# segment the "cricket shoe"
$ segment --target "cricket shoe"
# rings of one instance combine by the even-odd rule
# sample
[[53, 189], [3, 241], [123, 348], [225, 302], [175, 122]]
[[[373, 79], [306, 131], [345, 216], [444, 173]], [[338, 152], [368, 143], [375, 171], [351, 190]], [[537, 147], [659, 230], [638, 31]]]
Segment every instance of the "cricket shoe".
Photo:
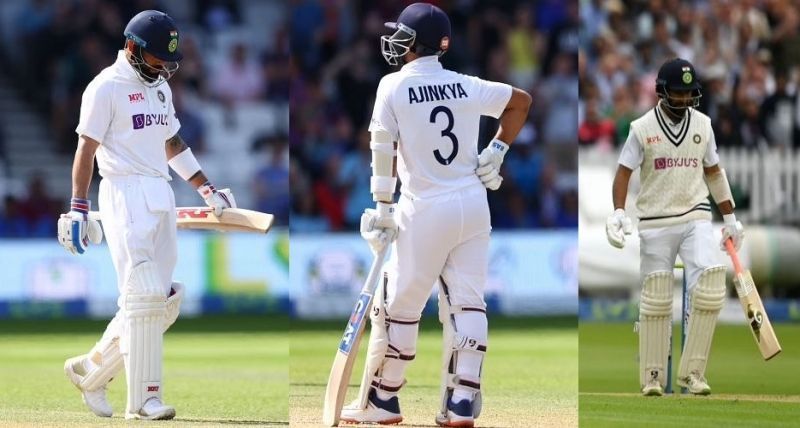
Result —
[[376, 389], [371, 388], [369, 392], [367, 405], [366, 408], [359, 408], [358, 399], [343, 409], [340, 418], [342, 422], [355, 424], [366, 423], [385, 425], [397, 424], [402, 422], [403, 418], [400, 412], [398, 396], [394, 396], [385, 401], [377, 397]]
[[145, 403], [139, 411], [134, 413], [126, 413], [125, 418], [128, 419], [153, 420], [169, 420], [174, 418], [176, 414], [175, 408], [171, 406], [162, 403], [160, 399], [156, 397], [152, 397], [145, 402]]
[[661, 396], [665, 393], [660, 383], [657, 379], [652, 379], [642, 388], [642, 394], [645, 396]]
[[92, 391], [88, 391], [82, 388], [81, 383], [87, 372], [84, 363], [88, 355], [81, 355], [66, 360], [64, 366], [65, 373], [70, 381], [81, 392], [83, 401], [95, 415], [102, 417], [112, 417], [113, 410], [106, 397], [106, 387], [105, 385], [98, 389]]
[[678, 385], [682, 387], [686, 387], [690, 393], [697, 395], [710, 395], [711, 389], [704, 377], [695, 372], [689, 374], [688, 378], [679, 378], [677, 381]]
[[465, 399], [453, 404], [452, 400], [448, 400], [446, 415], [439, 413], [436, 418], [437, 425], [445, 427], [465, 427], [472, 428], [474, 425], [473, 408], [472, 401]]

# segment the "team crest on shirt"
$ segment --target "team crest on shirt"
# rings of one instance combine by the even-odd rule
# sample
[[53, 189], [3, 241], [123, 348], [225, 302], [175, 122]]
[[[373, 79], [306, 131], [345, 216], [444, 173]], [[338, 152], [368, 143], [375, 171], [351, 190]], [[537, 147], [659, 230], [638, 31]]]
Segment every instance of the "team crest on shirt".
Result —
[[164, 93], [160, 90], [158, 90], [157, 93], [158, 98], [163, 104], [165, 101], [165, 97]]
[[693, 142], [696, 144], [700, 144], [701, 142], [701, 138], [699, 134], [694, 134], [693, 137]]

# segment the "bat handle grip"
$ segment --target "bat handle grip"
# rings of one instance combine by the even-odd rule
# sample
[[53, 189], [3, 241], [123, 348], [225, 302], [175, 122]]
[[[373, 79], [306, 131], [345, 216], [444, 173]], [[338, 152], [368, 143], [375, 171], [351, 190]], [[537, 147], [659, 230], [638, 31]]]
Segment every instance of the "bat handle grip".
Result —
[[734, 267], [734, 271], [738, 274], [742, 272], [742, 268], [736, 251], [733, 244], [732, 238], [728, 238], [725, 242], [725, 247], [732, 261]]

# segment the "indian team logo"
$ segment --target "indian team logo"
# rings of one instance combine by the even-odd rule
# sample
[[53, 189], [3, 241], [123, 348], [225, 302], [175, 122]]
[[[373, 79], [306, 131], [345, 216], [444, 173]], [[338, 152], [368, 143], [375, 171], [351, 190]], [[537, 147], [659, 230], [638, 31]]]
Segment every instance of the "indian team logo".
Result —
[[442, 37], [440, 41], [440, 50], [445, 51], [449, 49], [449, 37], [445, 36], [446, 37]]
[[173, 30], [171, 32], [170, 30], [170, 35], [171, 39], [168, 45], [168, 50], [171, 54], [172, 53], [176, 51], [178, 46], [178, 35], [177, 31]]
[[689, 71], [685, 71], [682, 76], [682, 80], [685, 84], [689, 84], [692, 83], [693, 78], [691, 73]]
[[164, 93], [160, 90], [158, 90], [157, 93], [158, 98], [163, 104], [165, 101], [165, 97]]
[[694, 134], [693, 137], [693, 142], [696, 144], [700, 144], [701, 142], [701, 138], [699, 134]]

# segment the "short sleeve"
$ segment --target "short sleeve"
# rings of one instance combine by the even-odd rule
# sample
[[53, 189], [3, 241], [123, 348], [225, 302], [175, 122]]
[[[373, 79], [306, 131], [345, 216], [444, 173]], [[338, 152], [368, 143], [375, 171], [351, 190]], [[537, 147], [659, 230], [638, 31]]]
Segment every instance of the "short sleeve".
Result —
[[619, 164], [628, 168], [634, 170], [642, 164], [644, 155], [642, 147], [635, 133], [632, 127], [623, 146], [618, 162]]
[[720, 160], [717, 151], [717, 147], [713, 129], [709, 129], [709, 134], [710, 136], [703, 162], [704, 167], [710, 167], [718, 164]]
[[79, 122], [75, 132], [79, 135], [84, 135], [100, 143], [103, 143], [103, 139], [111, 125], [113, 117], [112, 84], [95, 81], [92, 81], [83, 92], [80, 111]]
[[479, 105], [481, 106], [481, 114], [495, 118], [499, 118], [507, 106], [512, 94], [512, 86], [504, 83], [489, 81], [477, 78], [474, 78], [478, 92]]
[[393, 86], [389, 80], [385, 78], [380, 81], [377, 91], [372, 115], [369, 127], [369, 132], [380, 131], [385, 131], [389, 133], [395, 141], [399, 141], [399, 132], [398, 125], [395, 113], [392, 107], [391, 98]]
[[[172, 100], [170, 100], [169, 110], [170, 114], [169, 119], [169, 138], [173, 137], [177, 134], [180, 129], [181, 125], [179, 120]], [[191, 144], [192, 142], [188, 143]]]

